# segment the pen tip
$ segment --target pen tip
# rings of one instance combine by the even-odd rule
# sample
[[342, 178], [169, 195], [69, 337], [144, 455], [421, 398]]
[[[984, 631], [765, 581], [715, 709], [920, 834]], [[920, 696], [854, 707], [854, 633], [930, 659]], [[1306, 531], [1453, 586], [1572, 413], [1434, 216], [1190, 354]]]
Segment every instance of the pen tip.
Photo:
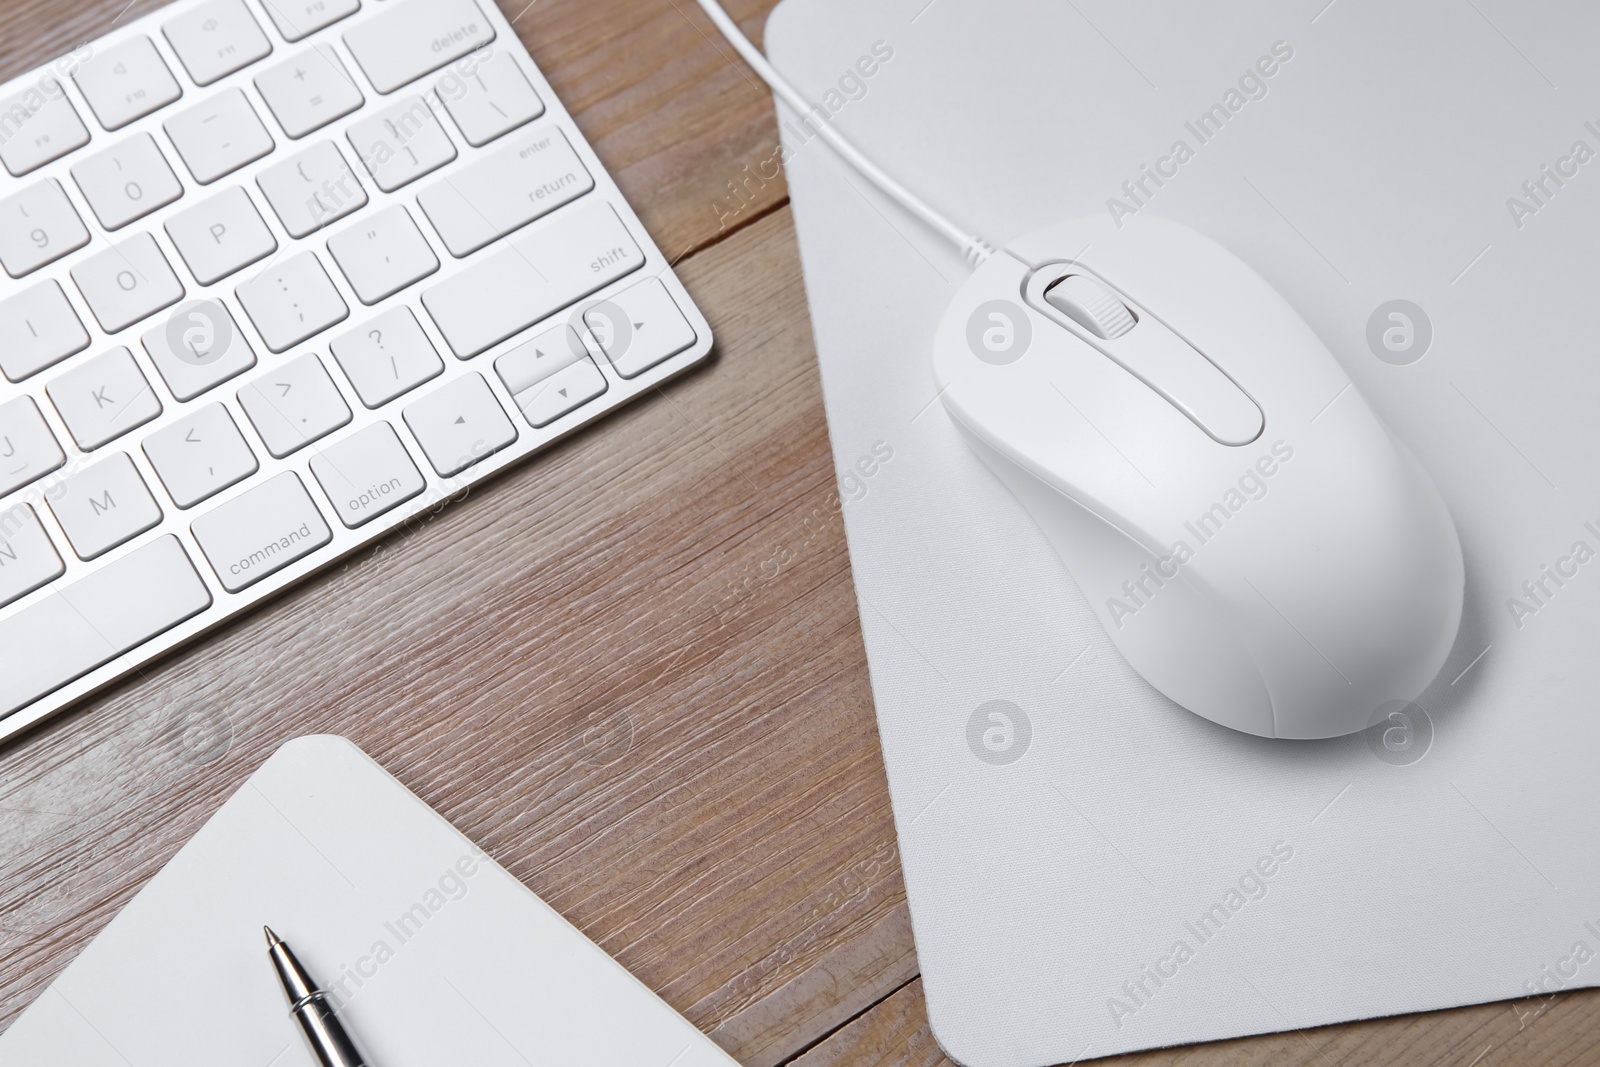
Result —
[[281, 943], [281, 941], [269, 926], [264, 926], [263, 928], [268, 945], [271, 947]]

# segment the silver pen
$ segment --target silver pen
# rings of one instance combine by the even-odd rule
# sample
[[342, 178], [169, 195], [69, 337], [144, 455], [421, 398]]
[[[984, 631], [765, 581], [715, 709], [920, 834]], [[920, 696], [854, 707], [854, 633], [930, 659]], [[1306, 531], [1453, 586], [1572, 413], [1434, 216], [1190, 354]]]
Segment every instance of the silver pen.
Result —
[[287, 945], [268, 927], [264, 927], [269, 953], [289, 1001], [291, 1015], [297, 1020], [313, 1053], [322, 1067], [371, 1067], [359, 1052], [330, 1005], [325, 991], [319, 989]]

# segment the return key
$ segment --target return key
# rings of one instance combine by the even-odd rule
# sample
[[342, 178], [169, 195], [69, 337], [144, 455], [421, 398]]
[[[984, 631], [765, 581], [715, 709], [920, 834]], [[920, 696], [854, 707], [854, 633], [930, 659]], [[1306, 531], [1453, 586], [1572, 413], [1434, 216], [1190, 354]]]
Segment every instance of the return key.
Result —
[[543, 127], [523, 133], [489, 155], [423, 190], [417, 200], [453, 256], [461, 258], [595, 188], [592, 178], [559, 128]]

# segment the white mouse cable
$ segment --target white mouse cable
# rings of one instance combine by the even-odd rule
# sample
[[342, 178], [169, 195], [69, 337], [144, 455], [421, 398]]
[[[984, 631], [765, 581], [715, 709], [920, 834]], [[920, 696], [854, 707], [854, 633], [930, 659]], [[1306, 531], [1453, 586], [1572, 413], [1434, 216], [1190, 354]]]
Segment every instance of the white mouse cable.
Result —
[[[884, 193], [956, 245], [965, 259], [976, 267], [996, 251], [995, 247], [981, 237], [966, 231], [929, 205], [879, 168], [826, 121], [813, 123], [817, 132], [843, 159]], [[716, 0], [698, 0], [701, 7], [722, 34], [751, 67], [783, 101], [805, 119], [816, 109], [768, 62], [766, 58], [745, 36]]]

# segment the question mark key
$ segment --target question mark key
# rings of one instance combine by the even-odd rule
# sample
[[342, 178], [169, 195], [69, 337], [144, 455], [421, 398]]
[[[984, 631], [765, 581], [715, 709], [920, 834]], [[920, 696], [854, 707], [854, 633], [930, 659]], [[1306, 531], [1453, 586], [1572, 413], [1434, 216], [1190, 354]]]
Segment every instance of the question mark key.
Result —
[[362, 403], [369, 408], [377, 408], [442, 373], [444, 365], [435, 346], [408, 307], [398, 306], [338, 337], [330, 345], [333, 356], [350, 381]]

